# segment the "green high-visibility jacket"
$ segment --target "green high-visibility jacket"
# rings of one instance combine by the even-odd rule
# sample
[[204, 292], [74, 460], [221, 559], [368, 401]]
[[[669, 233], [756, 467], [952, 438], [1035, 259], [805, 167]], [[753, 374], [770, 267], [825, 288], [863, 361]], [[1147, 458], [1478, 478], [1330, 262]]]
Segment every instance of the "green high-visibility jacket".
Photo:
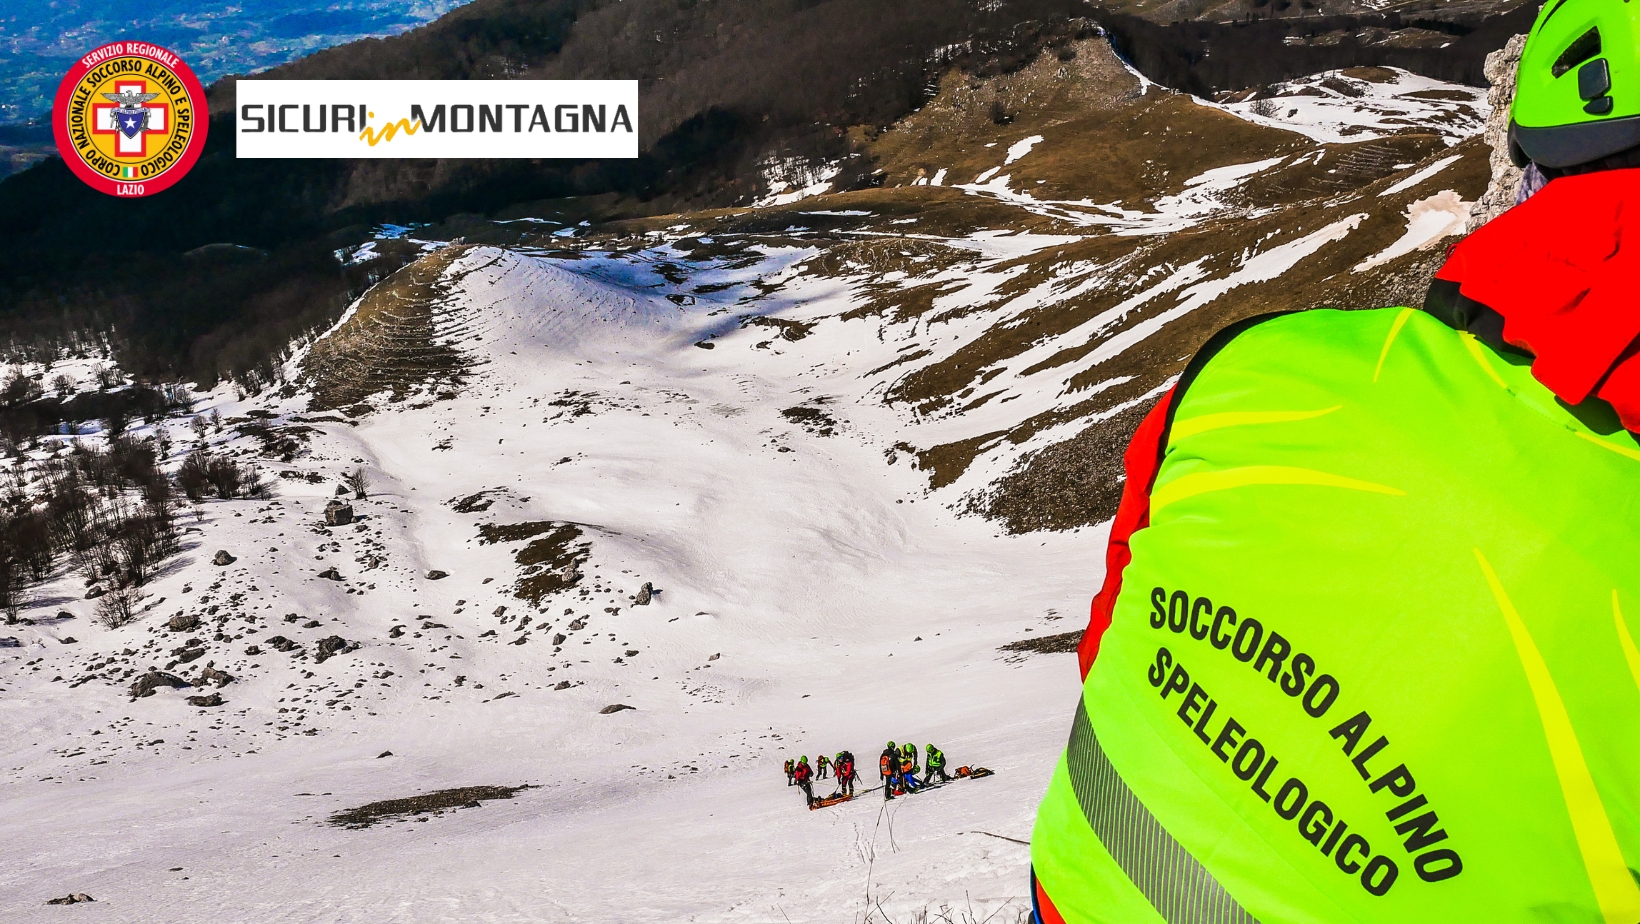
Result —
[[[1083, 649], [1086, 676], [1069, 743], [1040, 809], [1031, 845], [1035, 892], [1044, 924], [1211, 924], [1215, 922], [1409, 924], [1640, 921], [1640, 535], [1640, 445], [1599, 401], [1568, 409], [1530, 375], [1530, 357], [1497, 351], [1417, 310], [1307, 311], [1240, 325], [1214, 339], [1153, 416], [1154, 458], [1124, 499], [1127, 561], [1107, 579], [1108, 630], [1097, 612]], [[1131, 483], [1142, 444], [1128, 453]]]

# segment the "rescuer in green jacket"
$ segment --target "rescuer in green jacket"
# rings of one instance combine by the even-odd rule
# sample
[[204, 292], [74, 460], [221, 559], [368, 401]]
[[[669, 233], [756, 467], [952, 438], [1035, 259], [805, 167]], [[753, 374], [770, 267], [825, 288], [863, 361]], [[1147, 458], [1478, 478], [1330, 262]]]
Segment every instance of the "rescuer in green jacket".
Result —
[[928, 744], [924, 751], [926, 768], [925, 785], [933, 784], [937, 775], [940, 782], [948, 782], [952, 779], [946, 772], [946, 759], [944, 753], [932, 744]]
[[1457, 245], [1422, 310], [1313, 311], [1244, 320], [1212, 338], [1138, 430], [1127, 452], [1124, 497], [1111, 529], [1106, 576], [1079, 652], [1084, 681], [1067, 746], [1039, 810], [1031, 845], [1036, 924], [1414, 924], [1568, 922], [1635, 924], [1640, 917], [1640, 659], [1632, 624], [1640, 605], [1640, 205], [1640, 4], [1560, 0], [1544, 5], [1522, 57], [1511, 142], [1549, 184]]

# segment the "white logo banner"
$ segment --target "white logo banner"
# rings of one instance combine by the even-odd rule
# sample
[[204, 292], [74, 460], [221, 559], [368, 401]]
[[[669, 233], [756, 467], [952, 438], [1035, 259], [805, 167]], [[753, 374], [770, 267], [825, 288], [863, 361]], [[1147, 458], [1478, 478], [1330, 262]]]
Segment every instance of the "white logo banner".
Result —
[[236, 84], [237, 158], [526, 158], [637, 158], [638, 81], [472, 80], [241, 80]]

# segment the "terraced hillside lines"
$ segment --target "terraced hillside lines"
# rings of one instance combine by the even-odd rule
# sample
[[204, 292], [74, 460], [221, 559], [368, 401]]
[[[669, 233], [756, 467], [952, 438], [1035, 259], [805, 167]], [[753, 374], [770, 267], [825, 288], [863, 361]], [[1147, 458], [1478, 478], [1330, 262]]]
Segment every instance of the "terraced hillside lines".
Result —
[[471, 362], [453, 345], [469, 335], [465, 319], [451, 312], [448, 297], [453, 282], [447, 271], [469, 248], [450, 245], [417, 259], [368, 291], [343, 323], [313, 346], [302, 367], [303, 380], [312, 389], [312, 410], [355, 408], [363, 414], [367, 398], [387, 392], [391, 401], [401, 401], [417, 391], [435, 391], [442, 386], [458, 384]]

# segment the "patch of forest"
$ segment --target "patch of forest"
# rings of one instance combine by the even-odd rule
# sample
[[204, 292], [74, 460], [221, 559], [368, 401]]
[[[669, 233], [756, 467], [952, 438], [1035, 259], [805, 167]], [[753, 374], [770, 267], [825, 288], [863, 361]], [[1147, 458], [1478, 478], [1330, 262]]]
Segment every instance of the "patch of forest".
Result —
[[[1210, 98], [1220, 91], [1259, 87], [1328, 70], [1360, 66], [1392, 66], [1437, 79], [1474, 86], [1487, 86], [1483, 70], [1485, 56], [1503, 46], [1511, 36], [1529, 31], [1538, 7], [1528, 4], [1497, 15], [1420, 18], [1398, 14], [1261, 19], [1232, 23], [1192, 21], [1163, 25], [1130, 15], [1108, 13], [1097, 16], [1118, 53], [1148, 78], [1160, 84]], [[1451, 36], [1449, 43], [1417, 48], [1374, 39], [1376, 33], [1422, 30]]]

